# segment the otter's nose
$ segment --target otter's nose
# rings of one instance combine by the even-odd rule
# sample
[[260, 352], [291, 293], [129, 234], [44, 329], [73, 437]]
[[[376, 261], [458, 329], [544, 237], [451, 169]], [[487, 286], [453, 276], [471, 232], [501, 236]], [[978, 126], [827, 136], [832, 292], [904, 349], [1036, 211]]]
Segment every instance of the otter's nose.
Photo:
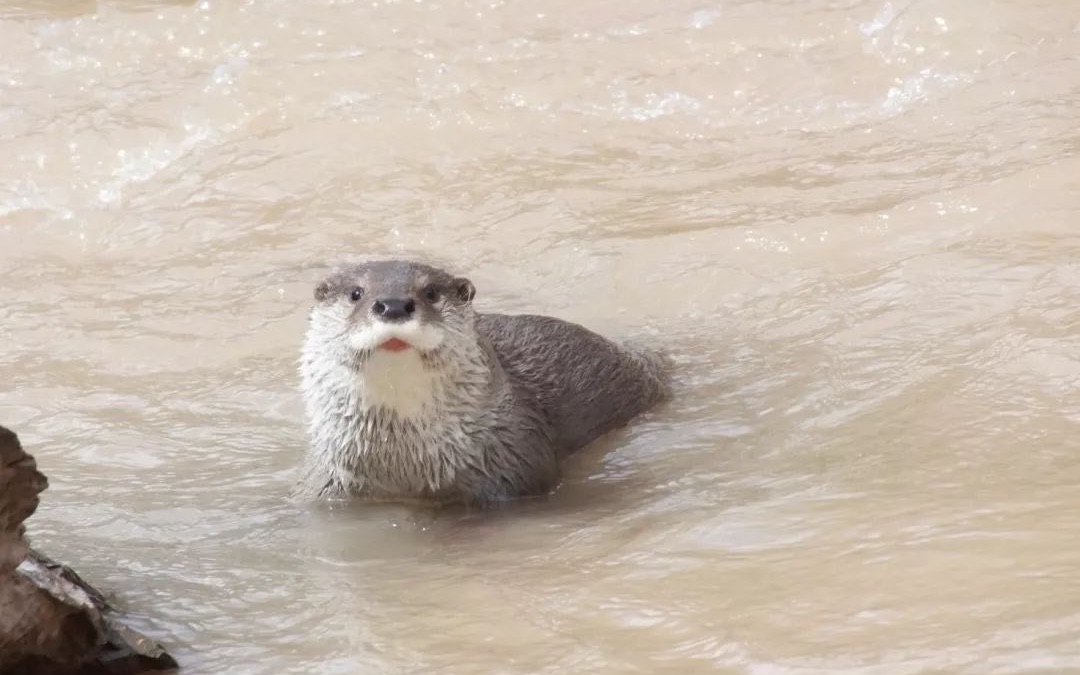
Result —
[[411, 299], [381, 299], [375, 301], [372, 306], [372, 311], [379, 317], [387, 321], [399, 321], [404, 320], [412, 316], [415, 310], [415, 302]]

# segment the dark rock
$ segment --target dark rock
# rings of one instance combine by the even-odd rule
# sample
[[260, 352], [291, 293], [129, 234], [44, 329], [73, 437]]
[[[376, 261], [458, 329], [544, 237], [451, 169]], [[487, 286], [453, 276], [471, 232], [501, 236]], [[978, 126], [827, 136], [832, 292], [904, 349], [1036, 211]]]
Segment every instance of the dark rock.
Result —
[[177, 665], [174, 659], [152, 640], [123, 625], [103, 596], [69, 568], [30, 548], [25, 535], [24, 521], [37, 509], [40, 493], [48, 487], [47, 479], [37, 468], [34, 458], [26, 453], [14, 433], [0, 425], [0, 674], [9, 675], [127, 675], [175, 670]]

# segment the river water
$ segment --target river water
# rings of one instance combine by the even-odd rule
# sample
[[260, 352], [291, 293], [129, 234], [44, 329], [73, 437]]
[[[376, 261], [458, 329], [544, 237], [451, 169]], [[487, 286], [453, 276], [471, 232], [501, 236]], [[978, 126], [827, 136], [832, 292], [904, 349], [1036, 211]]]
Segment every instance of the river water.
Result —
[[[52, 481], [30, 526], [35, 545], [80, 570], [194, 673], [755, 673], [1080, 673], [1080, 16], [1072, 2], [788, 0], [483, 0], [108, 2], [39, 0], [0, 5], [0, 293], [0, 422], [17, 430]], [[370, 253], [432, 256], [473, 278], [480, 309], [555, 313], [615, 337], [659, 339], [677, 361], [676, 400], [575, 457], [553, 497], [491, 514], [428, 513], [399, 506], [316, 508], [286, 499], [305, 442], [295, 367], [314, 281], [329, 262]]]

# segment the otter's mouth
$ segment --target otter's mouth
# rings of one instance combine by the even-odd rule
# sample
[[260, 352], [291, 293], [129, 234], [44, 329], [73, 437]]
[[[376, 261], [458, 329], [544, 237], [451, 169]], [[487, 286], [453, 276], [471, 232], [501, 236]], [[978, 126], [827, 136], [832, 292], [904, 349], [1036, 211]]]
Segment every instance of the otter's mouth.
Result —
[[389, 324], [379, 321], [358, 325], [348, 335], [349, 346], [360, 352], [390, 352], [395, 353], [416, 351], [424, 354], [438, 349], [443, 344], [444, 334], [440, 327], [429, 323], [413, 320], [405, 322]]
[[392, 352], [400, 352], [411, 348], [411, 345], [405, 341], [395, 337], [385, 341], [379, 345], [379, 349]]

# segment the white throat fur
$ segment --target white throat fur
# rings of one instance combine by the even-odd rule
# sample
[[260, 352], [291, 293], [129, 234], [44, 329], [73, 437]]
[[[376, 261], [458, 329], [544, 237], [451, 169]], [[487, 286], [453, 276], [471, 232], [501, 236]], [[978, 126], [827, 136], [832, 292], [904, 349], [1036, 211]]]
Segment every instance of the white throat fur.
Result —
[[381, 408], [406, 418], [415, 418], [431, 412], [437, 403], [439, 390], [442, 384], [442, 377], [436, 370], [425, 364], [422, 354], [414, 348], [398, 352], [390, 352], [376, 348], [365, 361], [356, 377], [356, 388], [358, 403], [361, 410], [366, 412]]

